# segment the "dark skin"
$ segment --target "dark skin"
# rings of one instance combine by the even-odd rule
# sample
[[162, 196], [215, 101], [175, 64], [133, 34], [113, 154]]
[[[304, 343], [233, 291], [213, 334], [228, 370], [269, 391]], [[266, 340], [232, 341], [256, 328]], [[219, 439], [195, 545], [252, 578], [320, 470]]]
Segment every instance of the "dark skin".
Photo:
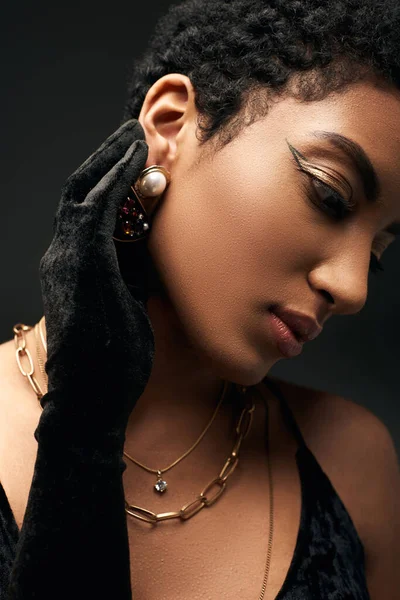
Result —
[[[370, 251], [379, 257], [395, 237], [382, 230], [400, 218], [398, 155], [400, 151], [398, 128], [400, 113], [400, 93], [392, 89], [378, 90], [373, 81], [357, 84], [343, 94], [330, 96], [323, 101], [305, 104], [289, 98], [276, 103], [267, 117], [244, 129], [238, 138], [214, 155], [211, 148], [200, 148], [195, 135], [196, 111], [194, 105], [194, 92], [189, 79], [181, 74], [170, 74], [156, 82], [146, 96], [139, 119], [145, 131], [150, 150], [146, 166], [161, 164], [170, 170], [172, 182], [164, 195], [149, 238], [149, 249], [165, 286], [166, 294], [149, 299], [149, 311], [156, 333], [156, 357], [149, 383], [133, 413], [127, 434], [130, 451], [137, 457], [148, 428], [168, 426], [168, 433], [159, 439], [166, 461], [176, 458], [177, 448], [169, 450], [168, 439], [179, 437], [182, 452], [191, 445], [194, 433], [210, 416], [225, 378], [248, 386], [259, 382], [282, 356], [268, 333], [265, 304], [277, 302], [312, 316], [322, 325], [333, 315], [348, 315], [358, 313], [366, 303]], [[308, 200], [302, 187], [308, 176], [299, 171], [288, 143], [331, 177], [323, 179], [348, 199], [350, 187], [357, 208], [349, 218], [337, 220]], [[345, 157], [324, 141], [314, 139], [309, 135], [314, 129], [338, 132], [358, 142], [369, 156], [381, 181], [381, 205], [367, 205], [360, 179]], [[151, 446], [146, 455], [149, 464], [160, 463], [159, 449]], [[186, 425], [183, 431], [178, 422], [178, 415]], [[321, 203], [327, 197], [322, 191]]]
[[[147, 244], [164, 289], [149, 299], [148, 310], [155, 331], [156, 353], [150, 380], [131, 416], [127, 431], [125, 451], [152, 468], [167, 466], [191, 446], [212, 414], [225, 379], [250, 386], [257, 384], [282, 357], [269, 333], [265, 305], [276, 303], [303, 312], [324, 324], [330, 316], [357, 314], [366, 303], [370, 252], [380, 255], [395, 236], [382, 232], [400, 217], [398, 157], [400, 148], [398, 129], [400, 113], [400, 92], [391, 88], [377, 88], [372, 78], [319, 102], [301, 103], [288, 97], [274, 104], [268, 116], [247, 127], [227, 146], [215, 154], [211, 145], [198, 146], [194, 91], [187, 76], [171, 73], [155, 83], [146, 96], [139, 119], [145, 131], [149, 154], [146, 166], [161, 164], [171, 172], [171, 180], [153, 224]], [[157, 597], [160, 582], [169, 582], [164, 598], [194, 598], [194, 589], [222, 599], [222, 589], [232, 598], [242, 581], [249, 598], [258, 597], [265, 553], [265, 535], [268, 520], [264, 504], [267, 493], [262, 412], [258, 404], [255, 423], [242, 460], [242, 473], [216, 509], [191, 522], [192, 551], [185, 530], [171, 522], [151, 537], [129, 520], [134, 542], [130, 548], [138, 569], [132, 576], [137, 596]], [[177, 468], [169, 472], [168, 504], [152, 492], [153, 477], [129, 463], [124, 478], [127, 499], [157, 512], [175, 510], [194, 497], [207, 481], [215, 477], [232, 446], [231, 409], [225, 402], [203, 445]], [[276, 541], [269, 589], [264, 600], [272, 600], [280, 589], [293, 553], [300, 507], [293, 441], [286, 432], [272, 397], [271, 402], [277, 506], [282, 507], [276, 515]], [[353, 478], [357, 470], [347, 459], [354, 454], [343, 438], [343, 425], [350, 421], [348, 405], [346, 419], [334, 421], [335, 409], [317, 418], [313, 414], [311, 395], [297, 393], [293, 396], [306, 417], [299, 420], [306, 438], [325, 467], [331, 459], [329, 475], [342, 470]], [[367, 203], [360, 178], [342, 153], [333, 153], [328, 142], [311, 137], [312, 130], [335, 131], [361, 144], [373, 164], [381, 182], [381, 203]], [[301, 156], [325, 172], [323, 181], [358, 204], [351, 216], [337, 221], [321, 207], [328, 193], [320, 189], [321, 206], [307, 198], [304, 187], [308, 180], [295, 158]], [[14, 400], [16, 388], [25, 397], [23, 414], [32, 420], [25, 431], [18, 417], [9, 419], [7, 431], [21, 430], [26, 445], [41, 413], [31, 388], [16, 370], [13, 343], [7, 344], [11, 398], [6, 407], [22, 405]], [[12, 469], [0, 464], [0, 476], [22, 520], [31, 471], [13, 487]], [[357, 485], [357, 499], [344, 484], [338, 489], [361, 524], [361, 498], [376, 489], [372, 462], [364, 457], [360, 464], [368, 462], [371, 484]], [[394, 576], [393, 569], [383, 572], [389, 558], [380, 553], [382, 566], [370, 580], [372, 600], [391, 600], [389, 589], [384, 596], [384, 587]], [[389, 490], [379, 481], [385, 500], [377, 514], [388, 510]], [[208, 551], [203, 543], [216, 537], [221, 545]], [[358, 412], [354, 418], [360, 425], [360, 440], [367, 426]], [[163, 567], [158, 563], [160, 546], [168, 557]], [[234, 579], [225, 567], [227, 563], [237, 565]], [[324, 446], [329, 431], [336, 451]], [[373, 432], [375, 451], [379, 448], [379, 434]], [[239, 511], [247, 517], [242, 521], [233, 517]], [[371, 533], [369, 547], [379, 547]], [[229, 579], [216, 578], [213, 568]], [[3, 437], [8, 449], [13, 439]], [[392, 548], [384, 539], [381, 548]], [[21, 457], [20, 445], [14, 455]], [[394, 488], [394, 477], [387, 475]]]

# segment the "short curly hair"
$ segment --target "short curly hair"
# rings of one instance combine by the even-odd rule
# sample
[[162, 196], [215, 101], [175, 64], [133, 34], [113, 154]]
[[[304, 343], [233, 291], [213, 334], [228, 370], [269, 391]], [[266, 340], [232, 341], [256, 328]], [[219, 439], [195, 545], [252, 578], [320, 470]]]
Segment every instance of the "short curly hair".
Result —
[[267, 114], [270, 100], [287, 95], [303, 101], [320, 100], [331, 92], [344, 90], [349, 84], [372, 76], [378, 84], [400, 87], [400, 1], [396, 0], [189, 0], [172, 6], [159, 20], [145, 52], [131, 67], [128, 84], [128, 96], [123, 112], [123, 121], [138, 117], [148, 89], [160, 78], [169, 73], [181, 73], [189, 76], [195, 92], [195, 104], [199, 115], [197, 124], [201, 145], [213, 138], [222, 146], [232, 140], [244, 126]]

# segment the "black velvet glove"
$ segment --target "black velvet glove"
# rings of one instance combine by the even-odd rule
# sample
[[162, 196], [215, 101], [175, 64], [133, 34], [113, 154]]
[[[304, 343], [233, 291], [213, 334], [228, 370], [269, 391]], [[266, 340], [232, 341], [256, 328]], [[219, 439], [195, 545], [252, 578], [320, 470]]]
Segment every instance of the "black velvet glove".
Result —
[[[137, 120], [131, 120], [119, 128], [65, 183], [56, 217], [54, 239], [39, 264], [47, 334], [49, 391], [41, 400], [43, 411], [35, 434], [38, 450], [28, 502], [9, 585], [8, 599], [73, 600], [131, 600], [129, 550], [122, 475], [127, 466], [122, 457], [128, 419], [149, 378], [154, 354], [154, 336], [146, 308], [146, 269], [138, 263], [137, 277], [127, 285], [120, 271], [113, 237], [118, 208], [125, 200], [131, 186], [145, 166], [148, 150], [142, 127]], [[136, 244], [132, 244], [132, 261]]]

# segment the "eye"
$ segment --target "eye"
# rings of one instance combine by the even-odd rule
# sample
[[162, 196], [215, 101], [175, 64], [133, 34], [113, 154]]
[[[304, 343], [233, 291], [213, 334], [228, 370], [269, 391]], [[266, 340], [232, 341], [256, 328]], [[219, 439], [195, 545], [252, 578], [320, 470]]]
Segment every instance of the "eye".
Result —
[[371, 252], [371, 256], [369, 268], [372, 273], [376, 274], [380, 271], [384, 271], [384, 268], [381, 262], [375, 254]]
[[[286, 140], [287, 142], [298, 171], [303, 174], [307, 175], [307, 184], [303, 187], [308, 199], [319, 209], [333, 217], [336, 221], [340, 221], [356, 210], [357, 204], [352, 198], [353, 194], [350, 185], [350, 198], [346, 199], [343, 195], [334, 188], [315, 176], [311, 171], [323, 172], [320, 168], [312, 164], [297, 150]], [[384, 271], [383, 265], [375, 253], [371, 251], [369, 270], [376, 275], [379, 271]], [[328, 176], [325, 172], [324, 176]]]
[[[310, 179], [313, 188], [308, 195], [310, 200], [315, 203], [312, 192], [313, 190], [318, 197], [318, 204], [322, 206], [323, 210], [339, 221], [346, 217], [349, 213], [354, 212], [354, 204], [345, 199], [339, 192], [332, 187], [311, 174], [307, 173]], [[377, 274], [381, 271], [385, 271], [381, 262], [375, 253], [371, 252], [369, 269], [372, 273]]]
[[[335, 189], [323, 181], [324, 178], [333, 179], [323, 169], [307, 160], [303, 155], [286, 140], [292, 155], [297, 170], [302, 174], [307, 176], [305, 191], [309, 200], [320, 209], [332, 216], [336, 220], [341, 220], [357, 208], [357, 204], [353, 199], [352, 187], [345, 181], [342, 186], [337, 186], [343, 188], [343, 185], [349, 189], [349, 199], [347, 199]], [[317, 177], [315, 173], [322, 175], [322, 178]], [[304, 178], [302, 180], [304, 184]]]
[[[386, 231], [382, 231], [375, 243], [375, 248], [378, 252], [381, 257], [383, 253], [390, 245], [396, 239], [396, 235]], [[371, 253], [370, 270], [375, 273], [379, 271], [384, 271], [384, 267], [378, 258], [375, 253]]]
[[[355, 207], [354, 202], [346, 199], [335, 189], [318, 178], [308, 173], [310, 179], [312, 188], [316, 193], [318, 199], [318, 203], [323, 209], [327, 213], [333, 216], [337, 220], [341, 220], [344, 218], [350, 213], [354, 212]], [[309, 197], [311, 201], [315, 201], [310, 193]]]

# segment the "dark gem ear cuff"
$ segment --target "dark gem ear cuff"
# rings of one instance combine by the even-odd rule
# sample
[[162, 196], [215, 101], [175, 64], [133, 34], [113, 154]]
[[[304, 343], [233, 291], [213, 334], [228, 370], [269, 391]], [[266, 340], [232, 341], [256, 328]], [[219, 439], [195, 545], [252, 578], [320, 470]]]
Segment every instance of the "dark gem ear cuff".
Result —
[[[113, 239], [122, 242], [132, 242], [146, 239], [150, 228], [150, 217], [154, 212], [159, 202], [161, 196], [170, 182], [170, 174], [168, 170], [159, 165], [153, 165], [143, 170], [137, 181], [131, 187], [133, 194], [129, 195], [119, 209]], [[145, 201], [146, 209], [143, 206]]]

